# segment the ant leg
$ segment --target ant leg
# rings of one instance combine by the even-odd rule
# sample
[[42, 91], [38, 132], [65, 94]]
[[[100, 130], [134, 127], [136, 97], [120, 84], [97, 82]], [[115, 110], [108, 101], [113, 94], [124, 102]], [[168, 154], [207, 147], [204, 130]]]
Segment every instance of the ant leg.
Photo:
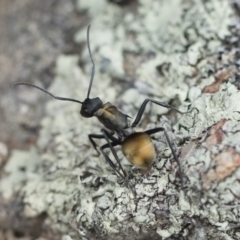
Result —
[[109, 145], [109, 147], [111, 150], [111, 151], [115, 158], [120, 168], [124, 174], [125, 178], [126, 176], [126, 174], [124, 170], [123, 169], [117, 154], [115, 150], [109, 140], [109, 139], [111, 140], [116, 143], [121, 144], [121, 141], [115, 138], [114, 139], [114, 141], [110, 138], [113, 138], [113, 136], [110, 135], [109, 132], [104, 129], [101, 129], [101, 131], [105, 137], [105, 138], [107, 141]]
[[181, 186], [183, 190], [183, 177], [181, 165], [179, 159], [176, 154], [176, 153], [173, 148], [173, 146], [165, 129], [161, 127], [156, 128], [145, 131], [148, 135], [154, 134], [158, 132], [163, 131], [167, 140], [169, 146], [176, 162], [177, 162], [179, 169], [180, 176], [181, 182]]
[[117, 175], [118, 175], [122, 178], [124, 185], [130, 188], [134, 195], [135, 196], [136, 196], [136, 192], [134, 188], [127, 178], [125, 173], [122, 168], [121, 168], [124, 173], [124, 175], [119, 171], [118, 171], [116, 167], [111, 160], [103, 150], [107, 148], [111, 148], [111, 146], [113, 147], [121, 144], [121, 141], [118, 140], [118, 141], [105, 144], [104, 145], [100, 147], [100, 149], [103, 154], [105, 158], [112, 168], [116, 174]]
[[96, 143], [93, 139], [100, 139], [105, 138], [103, 134], [89, 134], [88, 137], [92, 145], [96, 151], [97, 152], [97, 156], [99, 156], [100, 153], [97, 148], [97, 144]]
[[[91, 143], [95, 150], [96, 150], [98, 156], [100, 153], [98, 149], [97, 150], [97, 145], [95, 141], [92, 139], [102, 139], [106, 137], [102, 134], [89, 134], [88, 137]], [[110, 137], [109, 138], [113, 141], [114, 141], [117, 139], [111, 135], [114, 135], [115, 132], [110, 132], [108, 133]]]
[[103, 150], [107, 148], [110, 148], [111, 145], [112, 147], [116, 146], [120, 144], [119, 142], [112, 142], [109, 144], [110, 143], [105, 144], [99, 148], [101, 149], [100, 150], [103, 155], [105, 159], [111, 167], [116, 174], [118, 176], [124, 180], [125, 180], [125, 176], [117, 169], [115, 165], [105, 152]]
[[[101, 139], [105, 138], [108, 143], [106, 146], [106, 144], [100, 147], [100, 151], [101, 151], [106, 160], [109, 164], [114, 170], [116, 173], [116, 167], [111, 160], [103, 150], [104, 148], [109, 147], [111, 150], [120, 168], [124, 174], [125, 177], [126, 175], [126, 174], [122, 167], [119, 159], [114, 148], [113, 147], [120, 144], [122, 142], [113, 136], [112, 135], [116, 132], [109, 132], [104, 129], [102, 129], [103, 134], [89, 134], [89, 139], [92, 144], [94, 148], [97, 152], [99, 155], [99, 151], [97, 149], [97, 145], [93, 138], [100, 139]], [[123, 177], [121, 173], [118, 171], [117, 175], [121, 175], [121, 177]], [[112, 141], [111, 143], [109, 140], [109, 139]]]
[[135, 127], [139, 122], [140, 121], [145, 109], [148, 102], [150, 102], [154, 103], [163, 107], [172, 109], [178, 112], [179, 113], [184, 114], [192, 112], [193, 109], [196, 109], [198, 111], [196, 108], [193, 108], [189, 111], [183, 112], [177, 109], [166, 103], [154, 100], [149, 99], [145, 99], [141, 106], [135, 119], [131, 126], [131, 127]]

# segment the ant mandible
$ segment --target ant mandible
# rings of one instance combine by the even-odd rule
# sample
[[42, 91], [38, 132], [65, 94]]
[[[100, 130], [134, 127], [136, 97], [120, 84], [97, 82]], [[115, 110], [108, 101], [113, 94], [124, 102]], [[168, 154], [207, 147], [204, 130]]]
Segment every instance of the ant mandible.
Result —
[[[90, 26], [89, 24], [87, 31], [87, 44], [90, 57], [92, 64], [92, 68], [91, 77], [86, 99], [82, 102], [74, 99], [59, 97], [35, 85], [23, 82], [16, 83], [12, 86], [25, 85], [36, 88], [45, 93], [58, 100], [69, 101], [80, 103], [82, 106], [80, 112], [81, 116], [88, 118], [95, 116], [110, 132], [105, 129], [101, 129], [102, 134], [89, 134], [88, 137], [94, 148], [98, 152], [97, 145], [93, 139], [106, 139], [107, 143], [100, 147], [100, 150], [106, 160], [118, 177], [119, 176], [125, 183], [127, 176], [122, 166], [114, 148], [115, 146], [120, 145], [122, 146], [122, 150], [125, 156], [130, 163], [135, 166], [146, 170], [150, 170], [154, 158], [156, 154], [154, 146], [150, 136], [158, 132], [163, 131], [174, 158], [178, 165], [181, 181], [181, 185], [183, 189], [183, 181], [181, 165], [166, 131], [163, 127], [158, 127], [142, 132], [135, 132], [134, 129], [138, 124], [142, 117], [147, 104], [150, 102], [154, 103], [160, 106], [172, 109], [182, 114], [190, 113], [193, 109], [193, 107], [190, 111], [182, 112], [166, 103], [150, 99], [145, 99], [142, 104], [133, 123], [129, 125], [128, 118], [129, 116], [118, 110], [117, 107], [108, 102], [104, 104], [99, 97], [93, 98], [89, 98], [94, 77], [95, 71], [95, 65], [92, 56], [89, 37]], [[118, 164], [120, 171], [104, 151], [104, 149], [109, 147]], [[114, 136], [115, 133], [117, 137]]]

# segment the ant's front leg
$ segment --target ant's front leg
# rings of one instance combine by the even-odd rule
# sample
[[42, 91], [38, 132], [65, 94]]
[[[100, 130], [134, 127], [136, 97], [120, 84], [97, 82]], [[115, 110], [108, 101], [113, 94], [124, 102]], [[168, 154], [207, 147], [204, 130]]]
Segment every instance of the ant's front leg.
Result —
[[96, 151], [97, 152], [97, 156], [101, 155], [100, 154], [99, 150], [97, 149], [97, 145], [95, 141], [92, 139], [101, 139], [105, 138], [103, 134], [89, 134], [88, 137], [92, 145]]
[[[109, 147], [117, 162], [125, 177], [126, 175], [122, 167], [119, 159], [114, 148], [112, 147], [121, 144], [121, 141], [113, 136], [114, 132], [108, 132], [108, 131], [104, 129], [100, 129], [103, 134], [89, 134], [89, 139], [92, 144], [94, 148], [97, 152], [99, 155], [99, 151], [98, 151], [96, 142], [93, 140], [94, 138], [98, 139], [102, 139], [104, 138], [108, 142], [107, 146], [108, 148]], [[100, 150], [107, 161], [111, 167], [115, 170], [116, 170], [116, 167], [110, 159], [103, 150], [103, 147], [106, 148], [106, 146], [104, 145], [101, 147], [100, 146]], [[112, 142], [109, 141], [111, 140]]]
[[179, 113], [184, 114], [192, 112], [193, 109], [196, 109], [198, 112], [198, 109], [194, 108], [193, 108], [189, 111], [183, 112], [177, 109], [166, 103], [154, 100], [149, 99], [145, 99], [141, 106], [135, 119], [131, 126], [131, 127], [135, 127], [140, 121], [141, 119], [147, 104], [147, 103], [151, 102], [163, 107], [172, 109], [178, 112]]
[[[97, 149], [97, 145], [95, 141], [92, 139], [102, 139], [106, 138], [104, 134], [89, 134], [88, 137], [92, 145], [97, 153], [97, 156], [101, 155], [100, 154], [99, 150]], [[111, 137], [109, 137], [113, 142], [115, 139], [117, 139], [112, 136], [116, 133], [114, 132], [108, 132], [108, 134], [107, 135]]]

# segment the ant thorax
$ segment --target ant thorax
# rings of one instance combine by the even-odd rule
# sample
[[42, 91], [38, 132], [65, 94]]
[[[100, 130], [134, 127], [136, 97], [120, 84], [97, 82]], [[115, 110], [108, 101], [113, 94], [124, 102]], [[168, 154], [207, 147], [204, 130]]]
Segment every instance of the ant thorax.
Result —
[[101, 123], [108, 129], [117, 132], [121, 132], [126, 128], [128, 128], [128, 119], [127, 121], [128, 116], [117, 109], [117, 107], [116, 107], [109, 102], [108, 102], [105, 104], [94, 113], [94, 117], [95, 115]]

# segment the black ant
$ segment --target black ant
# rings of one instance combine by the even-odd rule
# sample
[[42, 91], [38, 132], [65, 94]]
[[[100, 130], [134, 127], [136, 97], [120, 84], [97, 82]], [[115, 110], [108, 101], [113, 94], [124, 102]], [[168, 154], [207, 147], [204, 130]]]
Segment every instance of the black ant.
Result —
[[[100, 147], [100, 150], [104, 157], [116, 174], [118, 176], [125, 182], [128, 177], [123, 169], [114, 147], [118, 145], [122, 145], [122, 151], [129, 162], [135, 166], [146, 170], [150, 170], [155, 154], [155, 149], [152, 141], [150, 135], [154, 134], [160, 131], [164, 132], [166, 138], [175, 160], [178, 164], [182, 188], [183, 186], [183, 180], [181, 166], [178, 158], [174, 150], [167, 133], [163, 127], [159, 127], [142, 132], [135, 132], [133, 128], [137, 126], [141, 119], [147, 104], [150, 102], [154, 103], [163, 107], [173, 109], [179, 113], [184, 114], [189, 113], [193, 110], [182, 112], [168, 104], [150, 99], [145, 99], [140, 108], [135, 119], [131, 125], [129, 124], [128, 119], [129, 116], [118, 110], [117, 107], [108, 102], [104, 104], [99, 97], [93, 98], [89, 98], [95, 72], [95, 65], [92, 56], [89, 38], [90, 26], [89, 24], [87, 31], [87, 44], [90, 57], [92, 64], [92, 69], [90, 82], [86, 99], [82, 102], [74, 99], [68, 98], [58, 97], [43, 89], [32, 84], [22, 82], [14, 84], [13, 86], [24, 85], [36, 88], [45, 93], [58, 100], [69, 101], [76, 102], [82, 104], [80, 114], [87, 119], [94, 116], [108, 129], [112, 131], [110, 132], [105, 129], [101, 129], [102, 134], [89, 134], [88, 137], [94, 148], [98, 152], [97, 145], [93, 139], [106, 139], [107, 143]], [[104, 151], [104, 149], [109, 147], [119, 166], [120, 171]], [[115, 133], [117, 137], [114, 136]]]

